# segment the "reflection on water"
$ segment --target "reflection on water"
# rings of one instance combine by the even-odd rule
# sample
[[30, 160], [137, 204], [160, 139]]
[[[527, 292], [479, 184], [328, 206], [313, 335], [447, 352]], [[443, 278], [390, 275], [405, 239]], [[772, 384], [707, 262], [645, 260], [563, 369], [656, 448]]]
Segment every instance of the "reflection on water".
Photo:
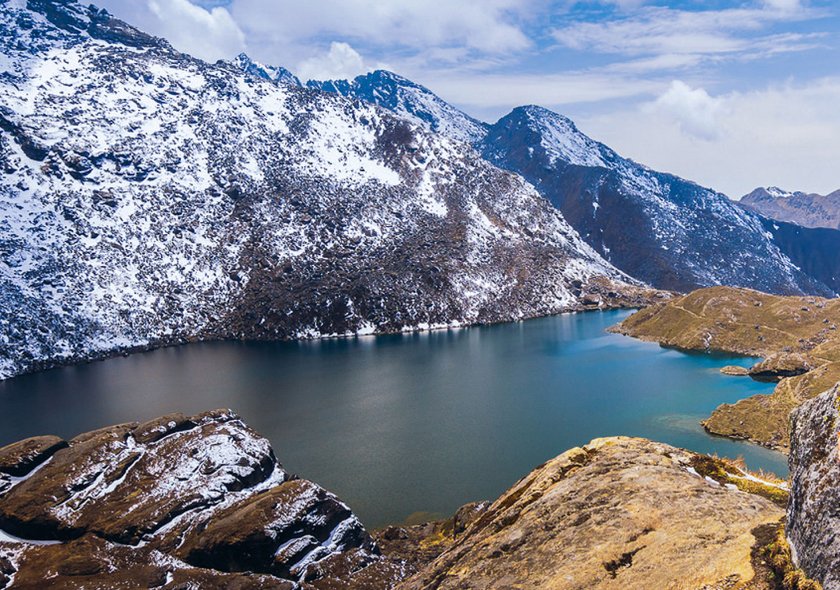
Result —
[[748, 466], [786, 474], [785, 457], [760, 447], [707, 435], [697, 423], [717, 406], [757, 393], [770, 393], [774, 385], [719, 375], [718, 368], [731, 364], [750, 366], [750, 359], [682, 353], [603, 332], [628, 312], [591, 312], [488, 327], [380, 337], [289, 343], [220, 343], [196, 344], [35, 374], [0, 383], [0, 445], [37, 434], [54, 433], [65, 437], [108, 424], [149, 418], [173, 411], [194, 413], [218, 407], [231, 407], [270, 440], [286, 468], [334, 490], [372, 527], [403, 520], [417, 512], [449, 514], [468, 501], [495, 498], [535, 466], [569, 448], [600, 436], [625, 435], [641, 436], [703, 452], [745, 458]]

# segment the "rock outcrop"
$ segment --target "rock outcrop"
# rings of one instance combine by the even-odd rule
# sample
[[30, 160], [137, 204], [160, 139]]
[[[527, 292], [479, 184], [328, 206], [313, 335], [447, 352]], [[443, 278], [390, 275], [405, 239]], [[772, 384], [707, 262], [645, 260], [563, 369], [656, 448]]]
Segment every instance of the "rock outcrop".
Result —
[[778, 544], [787, 492], [783, 484], [756, 479], [732, 463], [641, 439], [621, 437], [602, 439], [569, 451], [537, 468], [494, 502], [469, 503], [450, 519], [411, 526], [391, 526], [370, 536], [349, 508], [321, 486], [288, 474], [277, 461], [269, 444], [229, 411], [221, 410], [190, 417], [170, 415], [142, 424], [123, 424], [87, 433], [67, 441], [45, 436], [0, 448], [0, 589], [78, 589], [151, 588], [177, 589], [380, 590], [526, 588], [779, 590], [779, 574], [794, 571], [787, 543]]
[[192, 417], [173, 415], [142, 424], [124, 424], [88, 433], [67, 441], [42, 436], [0, 449], [0, 467], [5, 485], [0, 485], [0, 577], [0, 588], [113, 588], [122, 587], [185, 588], [372, 589], [390, 588], [409, 571], [403, 561], [382, 557], [373, 539], [347, 506], [317, 484], [290, 476], [278, 463], [269, 444], [229, 411], [215, 411]]
[[401, 585], [401, 590], [534, 588], [569, 589], [649, 589], [750, 588], [757, 590], [773, 588], [774, 576], [764, 561], [761, 549], [773, 536], [785, 511], [771, 500], [739, 490], [740, 476], [727, 474], [711, 459], [645, 440], [620, 437], [596, 440], [584, 447], [570, 450], [535, 470], [493, 503], [456, 542], [427, 568]]
[[779, 450], [787, 450], [790, 441], [789, 414], [797, 406], [831, 387], [840, 380], [840, 332], [836, 324], [840, 316], [840, 300], [809, 297], [781, 297], [744, 289], [719, 287], [699, 290], [682, 297], [643, 309], [612, 329], [617, 332], [681, 349], [703, 351], [720, 351], [766, 358], [749, 370], [754, 378], [780, 380], [773, 394], [754, 396], [730, 405], [722, 405], [703, 423], [707, 430], [720, 435], [749, 440]]
[[791, 473], [791, 496], [787, 514], [787, 534], [798, 565], [811, 577], [822, 583], [824, 590], [840, 590], [840, 516], [837, 509], [840, 504], [840, 449], [840, 388], [835, 387], [798, 407], [792, 414], [792, 441], [789, 461]]

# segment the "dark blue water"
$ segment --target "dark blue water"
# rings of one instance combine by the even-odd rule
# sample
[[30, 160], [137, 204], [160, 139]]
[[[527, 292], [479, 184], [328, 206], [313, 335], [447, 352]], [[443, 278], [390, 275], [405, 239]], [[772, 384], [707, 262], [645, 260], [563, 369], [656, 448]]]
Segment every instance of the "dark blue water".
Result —
[[773, 385], [719, 374], [719, 368], [728, 364], [751, 365], [751, 359], [681, 353], [603, 331], [625, 317], [627, 312], [591, 312], [488, 327], [382, 337], [291, 343], [236, 343], [196, 344], [21, 377], [0, 383], [0, 445], [33, 435], [51, 433], [66, 436], [114, 423], [150, 418], [173, 411], [194, 413], [218, 407], [232, 407], [271, 441], [285, 467], [334, 491], [371, 527], [404, 520], [417, 513], [448, 514], [467, 501], [494, 498], [537, 465], [567, 449], [603, 435], [637, 435], [698, 451], [745, 458], [748, 466], [786, 474], [785, 457], [760, 447], [707, 435], [697, 423], [718, 405], [772, 390]]

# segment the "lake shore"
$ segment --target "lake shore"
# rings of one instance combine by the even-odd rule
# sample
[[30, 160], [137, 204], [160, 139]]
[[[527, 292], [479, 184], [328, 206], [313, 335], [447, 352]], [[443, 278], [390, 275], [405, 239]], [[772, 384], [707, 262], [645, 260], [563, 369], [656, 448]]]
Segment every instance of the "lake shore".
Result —
[[827, 390], [840, 380], [840, 334], [835, 323], [840, 314], [840, 301], [813, 297], [787, 297], [770, 295], [746, 289], [715, 287], [699, 290], [666, 303], [645, 308], [610, 329], [614, 332], [680, 349], [707, 352], [715, 351], [760, 356], [765, 359], [748, 370], [750, 376], [779, 382], [772, 394], [756, 396], [719, 407], [702, 423], [710, 433], [753, 442], [785, 453], [790, 447], [789, 413], [805, 401]]

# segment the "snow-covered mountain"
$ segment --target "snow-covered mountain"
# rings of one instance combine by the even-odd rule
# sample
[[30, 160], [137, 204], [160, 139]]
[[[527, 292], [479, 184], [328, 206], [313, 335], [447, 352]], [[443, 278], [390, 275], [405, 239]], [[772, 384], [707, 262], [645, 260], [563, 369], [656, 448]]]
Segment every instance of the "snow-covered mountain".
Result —
[[752, 211], [771, 219], [793, 223], [804, 227], [840, 229], [840, 190], [834, 192], [827, 195], [823, 195], [800, 192], [790, 192], [774, 187], [758, 188], [742, 198], [738, 203], [747, 210]]
[[270, 66], [254, 60], [244, 53], [240, 53], [231, 63], [248, 74], [266, 79], [275, 82], [300, 86], [301, 82], [297, 76], [284, 67]]
[[0, 0], [0, 374], [1, 378], [59, 363], [163, 344], [213, 338], [269, 339], [393, 331], [432, 326], [502, 321], [624, 301], [629, 279], [595, 252], [527, 182], [484, 161], [469, 147], [364, 102], [244, 73], [233, 63], [208, 64], [183, 54], [101, 11], [69, 0]]
[[619, 268], [634, 277], [658, 287], [683, 291], [711, 285], [726, 285], [748, 287], [772, 293], [808, 293], [833, 294], [834, 290], [803, 272], [783, 253], [763, 226], [759, 217], [743, 210], [722, 194], [669, 174], [657, 172], [623, 157], [579, 131], [570, 120], [546, 109], [531, 106], [518, 108], [492, 126], [479, 148], [491, 163], [522, 175], [553, 203], [589, 244]]
[[[784, 252], [795, 253], [800, 260], [809, 240], [797, 245], [789, 240], [797, 237], [788, 233], [781, 243], [764, 226], [761, 218], [740, 208], [722, 194], [672, 175], [658, 172], [625, 158], [582, 133], [570, 119], [538, 106], [519, 107], [493, 125], [477, 124], [474, 134], [461, 132], [466, 115], [454, 107], [442, 108], [442, 101], [430, 91], [392, 74], [378, 72], [352, 82], [320, 83], [320, 87], [361, 98], [397, 112], [412, 111], [418, 92], [424, 104], [435, 104], [420, 121], [429, 128], [459, 140], [472, 141], [489, 162], [523, 176], [558, 208], [589, 245], [627, 274], [657, 287], [682, 291], [719, 284], [748, 287], [775, 293], [794, 294], [799, 293], [836, 294], [836, 288], [824, 283], [824, 277], [834, 275], [834, 269], [820, 266], [807, 273]], [[378, 80], [383, 80], [384, 92], [379, 92]]]
[[431, 131], [444, 135], [454, 140], [475, 143], [479, 141], [486, 135], [488, 125], [469, 116], [446, 102], [426, 88], [396, 74], [381, 69], [358, 77], [353, 80], [309, 81], [307, 86], [376, 104], [424, 126]]

